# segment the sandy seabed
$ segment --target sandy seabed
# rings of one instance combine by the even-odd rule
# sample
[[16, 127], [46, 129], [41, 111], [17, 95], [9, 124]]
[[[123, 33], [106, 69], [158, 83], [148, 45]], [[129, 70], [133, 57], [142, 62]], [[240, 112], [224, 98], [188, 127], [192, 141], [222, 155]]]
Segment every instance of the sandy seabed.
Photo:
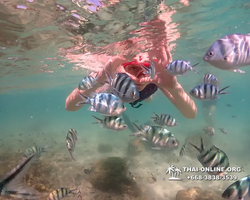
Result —
[[[36, 145], [44, 146], [45, 144], [49, 145], [48, 150], [37, 162], [33, 164], [24, 178], [24, 182], [38, 190], [42, 195], [41, 199], [46, 199], [49, 192], [60, 187], [75, 188], [74, 178], [82, 192], [83, 199], [88, 200], [100, 199], [121, 200], [133, 199], [158, 200], [175, 200], [178, 190], [186, 190], [193, 187], [198, 187], [204, 190], [211, 190], [220, 195], [224, 190], [233, 181], [195, 181], [187, 180], [186, 176], [198, 173], [181, 174], [182, 181], [172, 181], [168, 180], [170, 174], [166, 174], [166, 170], [170, 165], [174, 165], [179, 168], [191, 166], [201, 167], [200, 163], [196, 159], [197, 152], [194, 148], [188, 147], [185, 156], [179, 158], [179, 151], [187, 136], [179, 135], [178, 139], [180, 143], [179, 149], [159, 151], [153, 150], [145, 142], [138, 142], [137, 138], [129, 137], [127, 131], [109, 134], [122, 134], [121, 138], [115, 137], [111, 140], [106, 138], [108, 133], [104, 133], [91, 137], [86, 137], [86, 135], [79, 135], [76, 147], [74, 154], [76, 159], [76, 163], [71, 159], [65, 145], [65, 140], [66, 131], [53, 134], [53, 139], [50, 133], [38, 133], [35, 137], [30, 135], [24, 135], [20, 133], [4, 135], [0, 141], [1, 152], [0, 153], [0, 161], [2, 166], [0, 169], [0, 176], [4, 175], [16, 166], [20, 160], [26, 148]], [[90, 174], [85, 174], [83, 169], [91, 169], [91, 165], [101, 159], [104, 159], [109, 157], [118, 157], [125, 158], [128, 162], [129, 170], [135, 178], [136, 183], [142, 192], [141, 197], [134, 197], [124, 194], [123, 195], [99, 191], [92, 186], [89, 180]], [[102, 153], [98, 151], [98, 146], [101, 142], [112, 147], [112, 152]], [[128, 153], [128, 146], [129, 142], [140, 150], [135, 153]], [[190, 138], [191, 143], [198, 145], [200, 136], [192, 133], [194, 136]], [[245, 166], [237, 164], [237, 160], [230, 156], [230, 162], [232, 166]], [[247, 174], [243, 171], [237, 174], [240, 178]], [[72, 195], [64, 199], [73, 199], [77, 198]], [[207, 144], [212, 140], [205, 136]], [[1, 200], [10, 199], [1, 196]], [[231, 146], [224, 146], [224, 150], [229, 147]], [[194, 132], [199, 133], [200, 131]]]

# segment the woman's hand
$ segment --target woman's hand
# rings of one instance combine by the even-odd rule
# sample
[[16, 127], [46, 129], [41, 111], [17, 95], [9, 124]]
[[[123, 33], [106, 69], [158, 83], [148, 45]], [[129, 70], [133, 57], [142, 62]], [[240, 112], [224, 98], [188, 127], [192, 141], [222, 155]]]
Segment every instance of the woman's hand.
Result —
[[135, 83], [144, 84], [152, 83], [156, 84], [159, 88], [163, 88], [167, 89], [170, 88], [170, 89], [175, 87], [177, 83], [177, 80], [175, 76], [169, 74], [165, 71], [165, 67], [171, 62], [172, 58], [170, 52], [164, 47], [162, 47], [162, 48], [154, 50], [150, 52], [148, 52], [148, 56], [143, 56], [143, 58], [136, 58], [137, 62], [140, 63], [147, 61], [148, 62], [153, 62], [155, 66], [156, 74], [155, 78], [151, 80], [150, 76], [145, 76], [137, 78], [136, 76], [131, 76], [131, 77]]
[[95, 77], [97, 76], [97, 82], [101, 84], [103, 84], [108, 81], [107, 73], [111, 75], [112, 76], [115, 71], [116, 73], [117, 68], [122, 64], [127, 61], [125, 60], [126, 59], [119, 56], [117, 56], [115, 57], [114, 57], [108, 61], [108, 62], [101, 71], [97, 72], [92, 72], [90, 75], [90, 76]]

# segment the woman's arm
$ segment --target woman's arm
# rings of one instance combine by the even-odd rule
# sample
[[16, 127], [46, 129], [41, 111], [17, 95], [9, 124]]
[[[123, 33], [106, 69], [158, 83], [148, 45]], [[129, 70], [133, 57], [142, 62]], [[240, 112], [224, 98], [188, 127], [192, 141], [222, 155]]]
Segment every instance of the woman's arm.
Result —
[[122, 63], [125, 62], [125, 59], [117, 56], [113, 58], [109, 60], [109, 61], [105, 66], [103, 70], [99, 73], [98, 72], [97, 84], [92, 88], [88, 90], [80, 90], [77, 88], [74, 89], [69, 95], [66, 99], [65, 106], [66, 110], [71, 111], [76, 111], [80, 109], [83, 105], [77, 106], [75, 105], [79, 102], [83, 100], [79, 94], [80, 93], [81, 93], [87, 96], [90, 96], [91, 93], [96, 91], [97, 89], [103, 85], [106, 79], [106, 76], [105, 69], [108, 73], [113, 74]]
[[177, 82], [175, 86], [176, 87], [165, 89], [167, 88], [160, 88], [161, 90], [175, 106], [182, 114], [185, 117], [190, 119], [194, 119], [196, 117], [197, 113], [197, 108], [194, 102], [188, 95], [184, 90], [181, 85]]

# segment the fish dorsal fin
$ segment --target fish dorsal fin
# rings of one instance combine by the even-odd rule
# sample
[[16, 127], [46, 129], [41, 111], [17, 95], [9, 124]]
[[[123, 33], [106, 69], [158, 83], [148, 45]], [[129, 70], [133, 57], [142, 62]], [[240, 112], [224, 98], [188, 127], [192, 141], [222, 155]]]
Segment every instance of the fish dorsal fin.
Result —
[[201, 153], [204, 151], [205, 147], [203, 142], [203, 138], [201, 136], [201, 142], [200, 147], [198, 147], [195, 145], [189, 142], [187, 142], [195, 148]]

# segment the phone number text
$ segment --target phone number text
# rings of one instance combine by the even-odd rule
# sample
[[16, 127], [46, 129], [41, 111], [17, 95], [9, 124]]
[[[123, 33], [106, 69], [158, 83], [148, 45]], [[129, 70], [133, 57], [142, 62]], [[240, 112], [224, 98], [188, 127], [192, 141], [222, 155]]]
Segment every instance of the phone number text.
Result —
[[238, 180], [238, 176], [236, 175], [191, 175], [187, 176], [188, 181], [189, 180], [196, 181], [234, 181]]

